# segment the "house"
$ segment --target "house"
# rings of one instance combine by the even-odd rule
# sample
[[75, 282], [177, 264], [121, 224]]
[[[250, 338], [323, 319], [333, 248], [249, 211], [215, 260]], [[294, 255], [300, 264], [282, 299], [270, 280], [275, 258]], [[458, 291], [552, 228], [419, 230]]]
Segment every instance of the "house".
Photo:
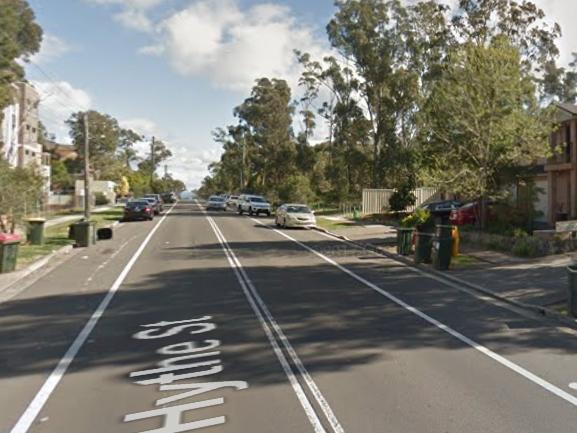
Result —
[[557, 108], [557, 117], [559, 124], [559, 128], [551, 134], [550, 143], [555, 155], [542, 163], [542, 172], [537, 174], [536, 181], [537, 186], [546, 191], [546, 194], [541, 194], [537, 206], [545, 215], [547, 222], [552, 226], [558, 221], [570, 219], [577, 219], [577, 106], [566, 103], [558, 103]]
[[44, 143], [44, 151], [50, 153], [55, 160], [65, 161], [68, 160], [76, 160], [78, 157], [78, 153], [76, 148], [74, 145], [57, 143], [51, 140], [46, 140]]

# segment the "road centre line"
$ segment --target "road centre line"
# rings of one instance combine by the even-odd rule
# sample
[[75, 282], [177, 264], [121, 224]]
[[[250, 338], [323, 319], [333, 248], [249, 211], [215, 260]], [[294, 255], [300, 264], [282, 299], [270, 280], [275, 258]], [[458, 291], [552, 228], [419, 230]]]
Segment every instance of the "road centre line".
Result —
[[11, 433], [26, 433], [62, 379], [71, 364], [97, 324], [99, 320], [103, 315], [121, 285], [136, 262], [143, 252], [145, 248], [161, 225], [176, 206], [174, 204], [148, 234], [114, 282], [105, 296], [59, 362], [42, 386], [10, 432]]
[[326, 431], [290, 366], [285, 355], [279, 345], [271, 328], [275, 331], [277, 336], [287, 352], [297, 369], [300, 377], [308, 387], [335, 433], [345, 433], [343, 429], [326, 400], [303, 365], [300, 359], [259, 295], [256, 289], [213, 218], [201, 208], [221, 245], [243, 291], [262, 326], [276, 355], [308, 418], [316, 432], [325, 433]]
[[273, 228], [262, 222], [253, 218], [249, 218], [254, 222], [262, 226], [266, 227], [287, 239], [297, 244], [338, 269], [410, 312], [445, 332], [506, 367], [573, 405], [577, 407], [577, 397], [563, 390], [542, 378], [478, 343], [447, 325], [443, 323], [414, 307], [387, 291], [383, 289], [309, 246], [304, 243], [277, 229]]

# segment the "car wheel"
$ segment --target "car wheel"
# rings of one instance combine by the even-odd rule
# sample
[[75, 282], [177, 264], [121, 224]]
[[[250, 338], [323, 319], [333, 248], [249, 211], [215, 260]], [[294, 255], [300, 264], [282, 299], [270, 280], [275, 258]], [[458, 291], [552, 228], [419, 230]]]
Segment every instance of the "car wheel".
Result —
[[252, 208], [249, 208], [248, 212], [249, 216], [252, 216], [253, 215], [253, 211]]
[[283, 218], [283, 220], [281, 226], [283, 229], [286, 228], [286, 218]]
[[271, 212], [269, 211], [266, 212], [267, 217], [270, 217], [271, 216]]
[[243, 215], [243, 211], [242, 208], [239, 207], [238, 212], [239, 215]]

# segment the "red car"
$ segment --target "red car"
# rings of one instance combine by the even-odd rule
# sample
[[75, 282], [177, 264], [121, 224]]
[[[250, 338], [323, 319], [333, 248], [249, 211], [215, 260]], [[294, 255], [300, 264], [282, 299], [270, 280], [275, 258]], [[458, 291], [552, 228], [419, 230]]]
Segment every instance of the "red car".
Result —
[[[457, 209], [452, 210], [449, 216], [450, 224], [459, 226], [464, 225], [475, 224], [481, 212], [479, 202], [472, 202], [468, 203]], [[493, 202], [486, 202], [487, 212], [490, 219], [491, 213], [491, 206]]]

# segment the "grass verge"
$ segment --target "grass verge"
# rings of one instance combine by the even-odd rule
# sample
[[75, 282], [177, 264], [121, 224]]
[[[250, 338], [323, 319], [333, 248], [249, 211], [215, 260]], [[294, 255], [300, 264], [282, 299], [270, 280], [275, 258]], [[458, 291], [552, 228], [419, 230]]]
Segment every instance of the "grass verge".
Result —
[[[66, 223], [46, 228], [44, 235], [44, 245], [34, 245], [24, 244], [20, 246], [18, 257], [17, 268], [22, 269], [26, 267], [45, 256], [49, 255], [67, 245], [71, 245], [75, 242], [68, 238], [69, 225], [73, 223]], [[91, 219], [96, 222], [97, 228], [109, 226], [122, 218], [123, 212], [123, 207], [118, 207], [102, 212], [93, 214]]]

